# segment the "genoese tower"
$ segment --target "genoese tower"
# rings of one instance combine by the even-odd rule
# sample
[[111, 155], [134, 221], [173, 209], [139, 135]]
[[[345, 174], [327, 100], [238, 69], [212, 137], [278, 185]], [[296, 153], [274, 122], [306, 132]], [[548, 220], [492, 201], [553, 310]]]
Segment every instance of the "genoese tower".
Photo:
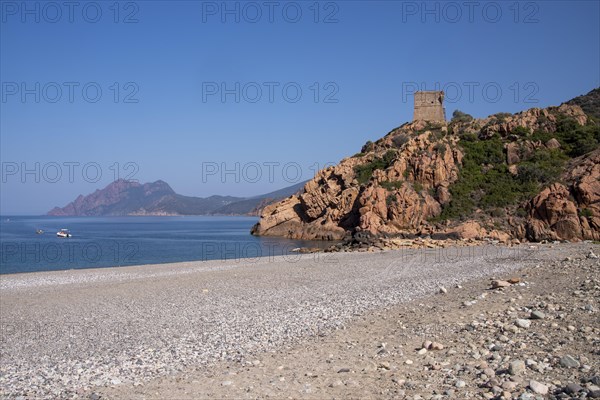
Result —
[[414, 94], [414, 112], [413, 121], [420, 120], [429, 121], [444, 122], [446, 121], [445, 110], [443, 106], [444, 92], [442, 91], [419, 91]]

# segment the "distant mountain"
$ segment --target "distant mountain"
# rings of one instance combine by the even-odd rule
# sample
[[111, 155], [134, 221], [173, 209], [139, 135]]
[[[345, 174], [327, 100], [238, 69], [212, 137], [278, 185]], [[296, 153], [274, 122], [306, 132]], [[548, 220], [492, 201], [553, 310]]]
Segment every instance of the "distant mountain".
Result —
[[218, 209], [212, 214], [231, 215], [259, 215], [264, 207], [277, 201], [299, 193], [307, 182], [302, 182], [270, 193], [242, 200], [233, 202]]
[[81, 195], [64, 207], [56, 207], [47, 213], [48, 215], [57, 216], [112, 216], [135, 215], [256, 215], [267, 205], [296, 193], [300, 190], [304, 183], [299, 184], [260, 196], [249, 198], [216, 195], [204, 198], [179, 195], [165, 182], [161, 180], [151, 183], [139, 184], [141, 183], [120, 179], [86, 196]]

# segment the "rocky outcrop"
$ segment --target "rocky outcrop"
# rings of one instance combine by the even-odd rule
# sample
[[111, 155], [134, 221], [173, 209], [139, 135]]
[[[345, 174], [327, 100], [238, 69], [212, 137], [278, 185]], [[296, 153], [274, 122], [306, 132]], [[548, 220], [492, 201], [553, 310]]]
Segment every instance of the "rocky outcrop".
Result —
[[[342, 160], [338, 165], [322, 170], [304, 186], [302, 193], [265, 208], [258, 223], [252, 229], [252, 234], [312, 240], [338, 240], [364, 234], [368, 237], [377, 237], [445, 235], [460, 240], [478, 240], [487, 239], [508, 242], [514, 239], [545, 240], [563, 240], [598, 239], [600, 235], [599, 174], [600, 162], [597, 150], [570, 163], [565, 174], [558, 182], [536, 181], [547, 186], [526, 203], [513, 204], [497, 211], [490, 219], [491, 210], [474, 210], [474, 216], [466, 215], [440, 223], [432, 223], [452, 200], [452, 188], [459, 178], [464, 156], [460, 141], [488, 140], [492, 137], [504, 147], [506, 169], [515, 180], [543, 176], [544, 172], [531, 167], [530, 159], [541, 152], [549, 157], [565, 155], [564, 143], [546, 134], [564, 133], [565, 126], [583, 126], [591, 121], [579, 105], [566, 103], [557, 107], [535, 108], [515, 114], [496, 114], [484, 119], [462, 118], [450, 124], [416, 121], [402, 125], [374, 143], [368, 142], [356, 156]], [[485, 163], [480, 165], [483, 175], [495, 165]], [[529, 168], [520, 174], [522, 164]], [[553, 171], [551, 175], [553, 180], [558, 174]]]
[[[350, 233], [363, 231], [373, 234], [395, 234], [403, 232], [418, 232], [427, 219], [441, 214], [441, 204], [450, 200], [448, 188], [458, 177], [458, 170], [463, 155], [456, 145], [458, 138], [447, 134], [446, 125], [427, 126], [423, 121], [418, 121], [396, 129], [373, 145], [373, 150], [368, 153], [345, 159], [337, 165], [323, 170], [305, 185], [303, 193], [265, 208], [259, 222], [251, 232], [256, 235], [281, 236], [298, 239], [340, 239]], [[366, 170], [373, 166], [372, 174], [365, 185], [359, 183], [361, 169]], [[378, 166], [387, 155], [390, 159], [388, 165]]]
[[564, 103], [558, 107], [549, 107], [544, 109], [534, 108], [513, 115], [501, 113], [494, 115], [480, 121], [475, 121], [471, 124], [477, 124], [482, 127], [479, 133], [480, 137], [486, 139], [498, 134], [502, 136], [506, 136], [516, 131], [519, 127], [531, 132], [538, 131], [551, 133], [557, 131], [558, 119], [558, 115], [570, 118], [580, 125], [586, 125], [588, 118], [584, 111], [577, 105], [572, 105]]
[[600, 149], [577, 159], [572, 162], [564, 176], [565, 184], [556, 182], [543, 190], [529, 202], [528, 207], [529, 217], [526, 224], [526, 230], [527, 238], [534, 241], [547, 240], [577, 240], [581, 239], [600, 240]]

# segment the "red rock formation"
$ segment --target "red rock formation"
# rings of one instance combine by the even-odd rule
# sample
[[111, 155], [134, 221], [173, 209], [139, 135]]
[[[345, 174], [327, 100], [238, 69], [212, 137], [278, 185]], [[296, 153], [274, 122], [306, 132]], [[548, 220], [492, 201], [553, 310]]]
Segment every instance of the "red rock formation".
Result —
[[[558, 149], [562, 146], [555, 138], [544, 143], [525, 139], [526, 132], [556, 132], [560, 113], [584, 126], [589, 119], [579, 106], [563, 104], [559, 107], [532, 109], [513, 115], [498, 115], [479, 120], [453, 123], [450, 130], [445, 124], [431, 125], [422, 120], [403, 125], [376, 142], [363, 147], [361, 154], [343, 160], [336, 166], [322, 170], [305, 185], [303, 193], [266, 207], [252, 233], [258, 235], [282, 236], [299, 239], [341, 239], [348, 235], [361, 232], [372, 235], [437, 233], [450, 234], [460, 239], [477, 239], [490, 238], [505, 242], [513, 238], [536, 240], [600, 239], [600, 149], [572, 162], [563, 178], [565, 183], [556, 183], [544, 189], [527, 204], [527, 217], [510, 214], [503, 218], [505, 232], [489, 223], [486, 230], [476, 221], [450, 221], [444, 226], [433, 226], [427, 221], [443, 212], [441, 207], [451, 201], [451, 186], [458, 178], [463, 156], [459, 144], [459, 135], [476, 134], [483, 139], [499, 134], [504, 138], [508, 169], [515, 176], [518, 172], [517, 163], [527, 159], [539, 148]], [[380, 162], [390, 150], [397, 151], [390, 163]], [[357, 182], [366, 177], [358, 175], [357, 168], [370, 172], [366, 182]]]
[[564, 180], [567, 184], [556, 183], [543, 190], [528, 203], [529, 216], [526, 226], [527, 238], [534, 241], [545, 240], [576, 240], [581, 239], [600, 240], [600, 148], [586, 155], [578, 158], [573, 161], [564, 175]]

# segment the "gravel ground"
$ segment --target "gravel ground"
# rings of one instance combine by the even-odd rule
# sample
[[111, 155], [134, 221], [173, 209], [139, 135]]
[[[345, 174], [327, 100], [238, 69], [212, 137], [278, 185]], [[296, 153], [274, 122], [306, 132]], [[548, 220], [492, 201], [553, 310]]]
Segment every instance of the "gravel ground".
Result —
[[523, 268], [531, 268], [589, 250], [591, 244], [542, 245], [512, 247], [490, 246], [361, 253], [321, 253], [253, 260], [227, 260], [104, 269], [9, 275], [0, 277], [0, 396], [11, 398], [20, 396], [55, 398], [86, 397], [97, 398], [98, 388], [140, 387], [160, 379], [167, 379], [223, 362], [252, 363], [255, 357], [310, 340], [326, 339], [362, 316], [422, 297], [477, 279], [502, 276]]

